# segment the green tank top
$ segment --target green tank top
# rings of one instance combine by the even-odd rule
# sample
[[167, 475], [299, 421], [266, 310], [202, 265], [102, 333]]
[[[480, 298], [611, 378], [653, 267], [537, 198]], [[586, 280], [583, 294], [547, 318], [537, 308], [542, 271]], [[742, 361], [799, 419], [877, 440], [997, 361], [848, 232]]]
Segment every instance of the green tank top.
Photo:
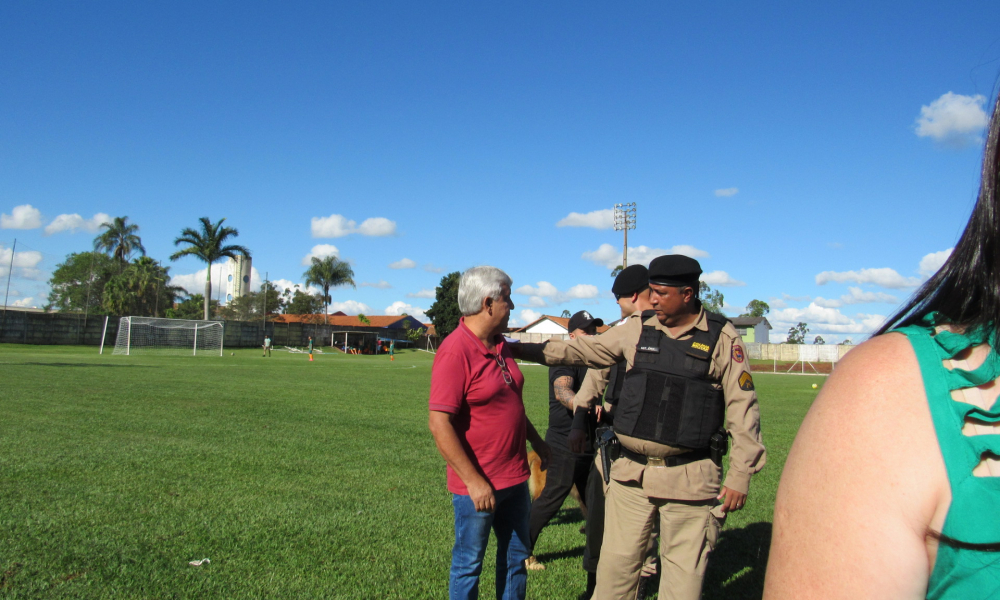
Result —
[[[974, 370], [946, 369], [941, 361], [951, 359], [968, 348], [989, 342], [988, 335], [981, 330], [959, 334], [943, 331], [935, 334], [935, 326], [942, 321], [935, 312], [924, 317], [922, 324], [904, 327], [897, 330], [907, 336], [917, 356], [937, 437], [946, 468], [952, 495], [952, 499], [941, 534], [964, 544], [1000, 544], [1000, 518], [991, 513], [1000, 508], [1000, 477], [980, 477], [972, 474], [984, 454], [1000, 457], [1000, 435], [992, 434], [967, 436], [961, 431], [967, 418], [989, 424], [1000, 422], [1000, 400], [988, 410], [952, 399], [951, 391], [983, 385], [1000, 377], [1000, 357], [993, 348], [983, 364]], [[994, 598], [1000, 596], [1000, 552], [960, 547], [943, 540], [939, 545], [936, 562], [928, 583], [927, 599], [954, 599]]]

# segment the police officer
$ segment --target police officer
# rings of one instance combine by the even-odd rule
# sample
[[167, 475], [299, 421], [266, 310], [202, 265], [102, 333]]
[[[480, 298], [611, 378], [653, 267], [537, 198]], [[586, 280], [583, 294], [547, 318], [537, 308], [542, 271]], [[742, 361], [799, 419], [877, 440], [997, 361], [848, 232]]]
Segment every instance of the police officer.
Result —
[[[599, 413], [601, 430], [611, 425], [613, 418], [613, 410], [618, 401], [624, 381], [626, 363], [623, 359], [608, 369], [589, 369], [583, 384], [573, 399], [574, 411], [574, 420], [569, 439], [571, 452], [582, 452], [589, 442], [588, 427]], [[592, 597], [596, 584], [596, 576], [604, 534], [606, 484], [604, 483], [600, 455], [592, 463], [585, 495], [587, 514], [585, 533], [586, 537], [582, 566], [587, 574], [586, 590], [580, 599], [587, 600]], [[631, 319], [640, 319], [643, 311], [652, 309], [649, 298], [648, 271], [644, 265], [632, 265], [622, 270], [616, 277], [611, 290], [620, 308], [621, 319], [616, 326], [621, 327]], [[638, 598], [644, 598], [644, 584], [656, 571], [656, 556], [655, 537], [650, 536], [649, 547], [643, 567]], [[598, 410], [603, 395], [602, 410]]]
[[[529, 527], [529, 549], [532, 553], [527, 562], [527, 567], [532, 570], [544, 568], [534, 555], [534, 549], [541, 531], [562, 506], [574, 485], [581, 494], [585, 493], [594, 457], [592, 445], [586, 444], [574, 451], [569, 450], [568, 437], [574, 424], [573, 401], [576, 393], [580, 388], [588, 371], [587, 367], [558, 365], [549, 369], [549, 422], [545, 440], [552, 452], [547, 471], [545, 485], [539, 497], [532, 502]], [[570, 339], [597, 334], [596, 329], [604, 324], [602, 319], [594, 317], [586, 310], [574, 314], [569, 318], [568, 328]], [[595, 422], [584, 423], [586, 437], [587, 432]]]
[[[644, 553], [653, 522], [659, 519], [661, 532], [659, 598], [699, 599], [707, 561], [727, 512], [742, 509], [748, 493], [750, 476], [765, 465], [765, 452], [760, 433], [758, 405], [744, 347], [733, 325], [723, 316], [704, 310], [697, 296], [702, 269], [696, 260], [678, 254], [654, 258], [649, 267], [650, 302], [654, 310], [594, 338], [520, 345], [521, 358], [549, 364], [584, 364], [592, 368], [609, 367], [624, 357], [627, 371], [615, 415], [614, 430], [620, 443], [620, 455], [612, 465], [606, 504], [605, 534], [597, 576], [596, 598], [629, 600], [636, 595]], [[733, 443], [726, 480], [722, 482], [721, 460], [729, 437]]]

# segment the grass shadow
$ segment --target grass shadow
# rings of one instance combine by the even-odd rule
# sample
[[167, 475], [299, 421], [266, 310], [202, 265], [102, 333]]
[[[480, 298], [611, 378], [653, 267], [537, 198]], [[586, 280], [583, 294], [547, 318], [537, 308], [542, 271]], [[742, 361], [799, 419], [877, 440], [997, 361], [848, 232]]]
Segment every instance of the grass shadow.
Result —
[[562, 509], [549, 521], [548, 525], [557, 525], [564, 524], [583, 523], [584, 521], [583, 515], [579, 508], [574, 508], [570, 509]]
[[86, 363], [58, 363], [27, 362], [23, 363], [17, 363], [22, 365], [29, 366], [67, 367], [90, 367], [113, 368], [119, 368], [123, 367], [132, 368], [161, 368], [163, 367], [148, 365], [120, 364]]
[[766, 569], [772, 532], [772, 524], [768, 522], [758, 522], [739, 529], [723, 530], [709, 561], [703, 589], [704, 600], [717, 599], [756, 599], [762, 597]]
[[536, 558], [542, 563], [569, 558], [578, 558], [582, 559], [584, 552], [584, 545], [578, 547], [557, 552], [545, 553], [536, 555]]

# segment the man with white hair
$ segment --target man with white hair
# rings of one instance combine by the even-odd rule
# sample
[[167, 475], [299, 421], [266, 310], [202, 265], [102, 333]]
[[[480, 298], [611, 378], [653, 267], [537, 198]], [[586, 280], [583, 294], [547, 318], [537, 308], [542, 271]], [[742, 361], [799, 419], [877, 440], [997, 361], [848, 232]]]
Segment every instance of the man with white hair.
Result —
[[503, 338], [514, 303], [510, 298], [512, 279], [498, 268], [485, 266], [468, 269], [459, 280], [458, 301], [462, 315], [458, 327], [442, 342], [433, 362], [429, 407], [429, 426], [436, 444], [447, 465], [447, 485], [453, 496], [455, 537], [448, 589], [452, 600], [478, 598], [479, 577], [491, 528], [497, 537], [496, 598], [506, 600], [524, 600], [526, 593], [530, 501], [527, 484], [529, 473], [525, 443], [527, 438], [546, 466], [551, 452], [525, 415], [522, 394], [524, 379]]

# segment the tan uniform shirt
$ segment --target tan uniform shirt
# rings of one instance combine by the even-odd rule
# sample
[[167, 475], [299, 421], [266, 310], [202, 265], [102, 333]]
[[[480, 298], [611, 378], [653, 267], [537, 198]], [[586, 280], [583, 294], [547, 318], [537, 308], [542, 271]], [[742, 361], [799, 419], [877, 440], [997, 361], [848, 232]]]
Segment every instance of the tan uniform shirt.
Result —
[[[573, 401], [574, 411], [578, 408], [582, 407], [589, 410], [598, 404], [603, 396], [609, 382], [611, 368], [604, 368], [602, 369], [589, 369], [581, 386], [575, 395]], [[637, 311], [626, 318], [616, 325], [612, 329], [625, 326], [631, 320], [641, 320], [641, 311]]]
[[[733, 440], [729, 455], [729, 469], [724, 485], [732, 490], [748, 493], [750, 476], [761, 469], [766, 461], [760, 429], [759, 410], [744, 346], [734, 326], [728, 322], [723, 328], [712, 357], [708, 375], [723, 392], [726, 405], [725, 425]], [[522, 358], [550, 364], [584, 365], [591, 368], [609, 367], [624, 357], [628, 370], [632, 367], [643, 324], [642, 319], [630, 317], [626, 323], [599, 336], [583, 336], [570, 341], [551, 340], [544, 344], [523, 344]], [[676, 500], [708, 500], [718, 495], [723, 470], [707, 459], [672, 467], [643, 465], [623, 457], [613, 463], [611, 477], [618, 481], [635, 481], [641, 483], [648, 496]], [[683, 454], [686, 450], [619, 434], [622, 445], [634, 452], [655, 457], [664, 457]], [[708, 330], [707, 318], [703, 310], [689, 328], [675, 336], [653, 316], [645, 321], [673, 339], [685, 340], [691, 338], [691, 329]]]

